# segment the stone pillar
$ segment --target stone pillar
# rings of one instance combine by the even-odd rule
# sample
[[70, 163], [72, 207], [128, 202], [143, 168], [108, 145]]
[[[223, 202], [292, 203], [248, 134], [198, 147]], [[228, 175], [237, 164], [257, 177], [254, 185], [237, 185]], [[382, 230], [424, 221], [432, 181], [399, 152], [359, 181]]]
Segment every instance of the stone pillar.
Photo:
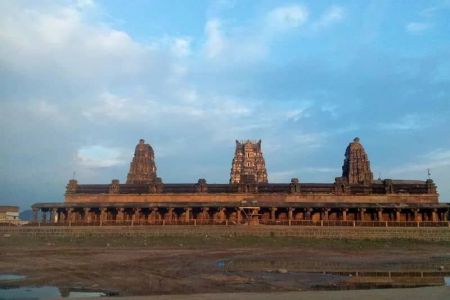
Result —
[[139, 218], [139, 212], [138, 212], [139, 210], [135, 208], [132, 208], [131, 211], [131, 224], [134, 224]]
[[240, 208], [238, 208], [236, 214], [237, 212], [237, 221], [239, 224], [242, 220], [241, 221], [242, 217], [242, 212], [241, 214], [242, 209]]
[[271, 209], [271, 221], [276, 221], [276, 214], [277, 208], [273, 207]]
[[364, 221], [365, 217], [364, 219], [364, 214], [366, 210], [365, 208], [360, 208], [359, 211], [360, 217], [360, 221]]
[[395, 209], [395, 221], [399, 222], [400, 220], [401, 222], [401, 209], [397, 208], [399, 209]]
[[48, 223], [51, 224], [53, 223], [54, 219], [54, 210], [56, 209], [51, 208], [53, 209], [49, 209], [49, 218]]
[[117, 221], [118, 221], [122, 222], [124, 219], [124, 208], [117, 208], [116, 222]]
[[288, 219], [290, 222], [293, 218], [293, 214], [294, 208], [288, 208]]
[[107, 221], [107, 208], [100, 208], [100, 222], [103, 223], [105, 221]]
[[383, 210], [382, 208], [378, 208], [377, 211], [377, 220], [379, 221], [383, 221]]
[[83, 222], [88, 223], [92, 222], [91, 221], [91, 217], [89, 213], [90, 208], [89, 210], [89, 208], [84, 208], [83, 211], [84, 215], [83, 216]]
[[448, 221], [449, 219], [449, 210], [446, 210], [444, 213], [444, 221]]
[[418, 222], [419, 220], [420, 222], [419, 218], [419, 214], [420, 210], [418, 209], [413, 209], [414, 217], [414, 221]]
[[311, 220], [311, 215], [312, 209], [310, 208], [308, 209], [306, 209], [305, 212], [305, 219], [309, 221]]
[[33, 208], [33, 221], [34, 223], [38, 223], [38, 215], [39, 209], [35, 208]]
[[190, 217], [192, 209], [190, 208], [186, 208], [185, 211], [185, 221], [188, 222], [190, 221]]
[[47, 217], [46, 219], [47, 215], [47, 211], [46, 210], [42, 210], [42, 223], [47, 223]]
[[342, 219], [343, 221], [347, 221], [347, 213], [348, 209], [344, 208], [343, 210], [342, 208]]
[[434, 209], [432, 211], [432, 220], [433, 222], [437, 222], [438, 220], [437, 211], [438, 210]]
[[330, 209], [326, 208], [322, 210], [321, 216], [321, 220], [323, 220], [327, 221], [328, 219]]
[[74, 221], [74, 209], [72, 208], [68, 208], [67, 211], [67, 220], [70, 224], [71, 223]]

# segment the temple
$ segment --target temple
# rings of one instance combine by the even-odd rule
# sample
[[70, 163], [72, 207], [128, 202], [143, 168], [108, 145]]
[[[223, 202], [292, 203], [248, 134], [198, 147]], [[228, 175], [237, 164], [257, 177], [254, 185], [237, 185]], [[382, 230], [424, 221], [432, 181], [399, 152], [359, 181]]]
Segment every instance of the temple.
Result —
[[373, 173], [371, 172], [369, 160], [364, 148], [360, 142], [360, 140], [357, 136], [349, 145], [346, 150], [344, 163], [342, 168], [343, 172], [342, 175], [347, 184], [357, 184], [370, 185], [373, 180]]
[[147, 184], [155, 181], [157, 177], [156, 176], [156, 167], [154, 159], [154, 152], [152, 148], [149, 144], [145, 144], [145, 140], [141, 139], [135, 149], [134, 157], [130, 165], [130, 169], [127, 178], [127, 184]]
[[332, 183], [305, 183], [294, 177], [289, 183], [269, 183], [262, 149], [261, 141], [236, 141], [236, 148], [232, 163], [229, 183], [217, 184], [210, 184], [202, 177], [194, 183], [165, 183], [157, 176], [154, 152], [151, 146], [141, 139], [135, 149], [126, 183], [122, 185], [116, 178], [109, 184], [80, 184], [72, 178], [67, 185], [64, 202], [58, 203], [37, 203], [32, 206], [36, 223], [38, 211], [42, 216], [41, 224], [54, 225], [153, 225], [184, 224], [189, 225], [212, 224], [235, 225], [244, 224], [340, 226], [449, 226], [450, 204], [439, 203], [436, 185], [431, 179], [423, 180], [373, 179], [368, 156], [359, 138], [355, 138], [346, 148], [341, 177], [336, 177]]
[[261, 140], [254, 142], [248, 140], [240, 142], [236, 140], [236, 146], [235, 155], [233, 159], [230, 177], [230, 184], [249, 183], [267, 183], [268, 181], [264, 158], [261, 149]]

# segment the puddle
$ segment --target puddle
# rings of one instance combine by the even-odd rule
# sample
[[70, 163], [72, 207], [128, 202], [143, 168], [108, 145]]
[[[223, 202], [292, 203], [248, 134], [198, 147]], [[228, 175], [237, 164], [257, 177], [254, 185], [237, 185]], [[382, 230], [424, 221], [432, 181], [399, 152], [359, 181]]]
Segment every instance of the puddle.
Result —
[[67, 290], [64, 292], [60, 289], [56, 287], [52, 286], [44, 286], [40, 287], [24, 287], [4, 288], [0, 288], [0, 300], [16, 300], [20, 299], [35, 300], [61, 297], [66, 298], [86, 298], [93, 297], [112, 296], [102, 291], [82, 291], [77, 290], [73, 291]]
[[224, 269], [225, 267], [225, 262], [224, 260], [220, 260], [216, 262], [216, 266], [221, 269]]
[[27, 277], [23, 275], [13, 274], [0, 274], [0, 281], [18, 280], [20, 280], [25, 278]]

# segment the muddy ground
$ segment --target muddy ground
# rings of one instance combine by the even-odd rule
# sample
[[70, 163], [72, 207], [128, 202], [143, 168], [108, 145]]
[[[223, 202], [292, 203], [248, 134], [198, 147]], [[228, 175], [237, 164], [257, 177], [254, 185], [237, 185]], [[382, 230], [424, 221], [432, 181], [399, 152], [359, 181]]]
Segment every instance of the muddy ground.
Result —
[[[61, 237], [33, 239], [14, 235], [0, 238], [0, 273], [12, 273], [26, 275], [24, 280], [0, 283], [3, 286], [56, 286], [62, 289], [87, 289], [108, 291], [122, 296], [139, 295], [250, 292], [283, 292], [287, 291], [385, 287], [408, 287], [420, 285], [443, 285], [443, 274], [450, 271], [450, 242], [423, 242], [408, 240], [375, 241], [365, 240], [320, 240], [289, 237], [209, 237], [153, 237], [149, 238], [112, 236], [102, 238], [94, 237]], [[409, 272], [414, 276], [401, 276], [400, 272]], [[392, 271], [392, 276], [388, 278], [387, 273]]]

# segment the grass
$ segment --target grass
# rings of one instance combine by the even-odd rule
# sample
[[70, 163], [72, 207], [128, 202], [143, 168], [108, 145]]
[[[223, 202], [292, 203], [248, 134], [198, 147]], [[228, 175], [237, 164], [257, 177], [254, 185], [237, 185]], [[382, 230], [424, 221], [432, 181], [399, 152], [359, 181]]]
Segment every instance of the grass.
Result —
[[223, 249], [230, 248], [284, 248], [295, 247], [309, 249], [330, 249], [343, 250], [392, 249], [398, 248], [403, 249], [414, 249], [433, 246], [450, 247], [450, 242], [434, 242], [403, 239], [375, 240], [361, 239], [357, 240], [345, 239], [321, 239], [297, 237], [262, 236], [254, 236], [250, 235], [246, 236], [213, 236], [205, 234], [201, 235], [196, 234], [179, 236], [175, 235], [150, 236], [132, 235], [127, 235], [119, 234], [99, 235], [76, 235], [48, 236], [43, 238], [39, 238], [20, 235], [12, 235], [8, 237], [0, 237], [0, 249], [5, 248], [22, 248], [24, 247], [29, 249], [47, 247], [64, 247], [83, 248], [88, 247], [121, 248], [219, 248]]

